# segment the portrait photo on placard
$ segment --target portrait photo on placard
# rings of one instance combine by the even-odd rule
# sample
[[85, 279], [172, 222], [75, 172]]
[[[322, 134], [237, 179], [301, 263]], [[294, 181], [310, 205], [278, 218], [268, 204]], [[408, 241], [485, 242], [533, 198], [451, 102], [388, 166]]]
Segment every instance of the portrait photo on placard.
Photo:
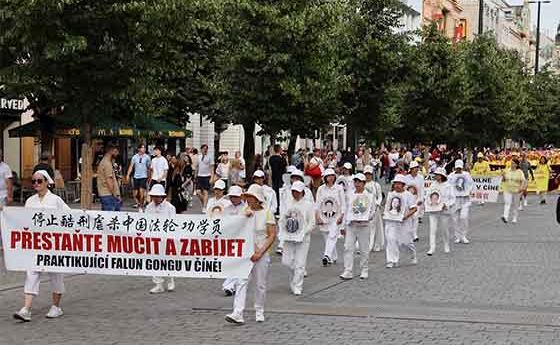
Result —
[[224, 213], [224, 209], [223, 205], [218, 204], [214, 206], [210, 209], [209, 219], [210, 218], [218, 218], [222, 217]]
[[319, 214], [321, 219], [323, 223], [329, 223], [335, 221], [339, 216], [340, 211], [338, 203], [335, 198], [328, 196], [320, 200], [320, 210]]
[[443, 210], [443, 204], [441, 198], [441, 193], [439, 189], [432, 189], [428, 191], [427, 196], [427, 200], [425, 203], [425, 212], [438, 212]]
[[338, 176], [338, 178], [336, 180], [336, 184], [341, 185], [345, 191], [347, 190], [348, 186], [348, 181], [346, 177], [344, 176]]
[[464, 177], [460, 176], [455, 180], [455, 187], [457, 191], [461, 192], [465, 191], [465, 185], [466, 181]]
[[370, 199], [369, 195], [365, 194], [358, 194], [352, 202], [351, 208], [352, 216], [352, 220], [357, 221], [369, 221]]
[[409, 185], [408, 187], [407, 185], [407, 190], [412, 194], [415, 196], [419, 195], [418, 194], [418, 190], [416, 186], [414, 185]]
[[383, 218], [389, 220], [402, 221], [404, 217], [405, 210], [404, 208], [403, 195], [399, 193], [391, 192], [387, 197]]
[[303, 214], [299, 209], [295, 208], [291, 208], [286, 212], [285, 217], [285, 226], [287, 234], [295, 234], [299, 233], [302, 229], [304, 223], [303, 220]]

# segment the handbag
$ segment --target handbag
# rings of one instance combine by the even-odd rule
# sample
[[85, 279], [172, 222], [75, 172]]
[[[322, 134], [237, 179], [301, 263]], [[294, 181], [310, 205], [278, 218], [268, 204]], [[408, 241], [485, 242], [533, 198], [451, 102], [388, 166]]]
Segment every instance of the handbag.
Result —
[[306, 168], [304, 172], [305, 174], [315, 179], [316, 178], [320, 178], [322, 175], [322, 173], [319, 165], [317, 165], [313, 168]]

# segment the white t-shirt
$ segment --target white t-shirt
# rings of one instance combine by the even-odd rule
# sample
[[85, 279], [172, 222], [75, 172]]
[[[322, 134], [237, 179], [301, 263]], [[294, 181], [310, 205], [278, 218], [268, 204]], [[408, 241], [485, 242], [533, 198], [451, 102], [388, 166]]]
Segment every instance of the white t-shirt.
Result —
[[424, 179], [423, 175], [419, 174], [417, 174], [415, 178], [413, 176], [409, 174], [410, 175], [406, 175], [407, 181], [407, 186], [409, 186], [414, 185], [416, 188], [418, 193], [417, 196], [417, 200], [422, 202], [424, 199]]
[[213, 161], [214, 161], [212, 156], [208, 155], [203, 156], [202, 154], [199, 154], [198, 159], [198, 175], [196, 176], [203, 177], [210, 177], [211, 175], [211, 166], [213, 165]]
[[393, 153], [389, 153], [388, 157], [389, 159], [389, 168], [390, 166], [392, 168], [396, 166], [397, 162], [399, 159], [399, 153], [397, 152]]
[[268, 237], [267, 228], [268, 225], [276, 225], [275, 219], [272, 213], [266, 208], [263, 209], [258, 211], [253, 211], [253, 217], [255, 217], [254, 241], [255, 245], [255, 250], [256, 250], [263, 246], [266, 241]]
[[225, 196], [217, 200], [215, 197], [213, 197], [209, 198], [207, 204], [206, 213], [211, 216], [213, 209], [217, 206], [222, 206], [220, 207], [224, 210], [232, 203]]
[[169, 166], [166, 158], [162, 156], [153, 159], [151, 163], [152, 175], [152, 180], [165, 181], [167, 176], [167, 171], [169, 170]]
[[298, 201], [292, 198], [286, 206], [280, 216], [279, 225], [285, 241], [292, 242], [300, 242], [304, 241], [305, 237], [309, 235], [315, 226], [314, 205], [310, 202], [302, 198]]
[[66, 210], [70, 210], [70, 208], [60, 197], [49, 191], [48, 190], [44, 197], [41, 199], [38, 194], [33, 195], [26, 200], [25, 207], [28, 208], [38, 208], [53, 209]]
[[148, 204], [145, 211], [146, 213], [155, 214], [159, 214], [168, 217], [174, 217], [176, 214], [176, 209], [172, 204], [165, 200], [163, 202], [158, 205], [156, 205], [153, 201]]
[[6, 179], [11, 178], [13, 177], [11, 169], [8, 165], [8, 164], [4, 162], [0, 162], [0, 199], [6, 199], [8, 195], [6, 180]]

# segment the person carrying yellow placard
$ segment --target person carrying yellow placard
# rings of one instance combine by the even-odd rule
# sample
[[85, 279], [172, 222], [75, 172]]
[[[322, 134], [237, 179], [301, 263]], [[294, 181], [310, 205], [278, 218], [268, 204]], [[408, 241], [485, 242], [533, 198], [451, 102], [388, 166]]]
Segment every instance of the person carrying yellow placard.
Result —
[[543, 155], [540, 158], [535, 170], [535, 175], [537, 191], [540, 200], [540, 204], [546, 204], [546, 198], [548, 190], [548, 183], [550, 178], [551, 172], [551, 168], [549, 163], [547, 157]]

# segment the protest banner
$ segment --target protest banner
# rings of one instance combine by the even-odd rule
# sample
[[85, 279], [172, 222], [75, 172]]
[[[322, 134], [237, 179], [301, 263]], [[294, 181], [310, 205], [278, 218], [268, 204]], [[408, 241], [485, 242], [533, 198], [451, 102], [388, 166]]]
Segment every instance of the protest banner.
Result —
[[148, 276], [165, 276], [199, 278], [247, 278], [253, 266], [250, 258], [254, 251], [254, 218], [242, 216], [233, 216], [212, 219], [202, 215], [178, 215], [172, 218], [143, 213], [111, 212], [73, 210], [67, 211], [13, 207], [5, 207], [2, 213], [1, 226], [6, 268], [15, 271], [31, 270], [48, 272]]
[[497, 202], [499, 195], [500, 191], [500, 187], [502, 180], [502, 176], [472, 176], [474, 184], [473, 189], [471, 192], [471, 200], [481, 202]]

